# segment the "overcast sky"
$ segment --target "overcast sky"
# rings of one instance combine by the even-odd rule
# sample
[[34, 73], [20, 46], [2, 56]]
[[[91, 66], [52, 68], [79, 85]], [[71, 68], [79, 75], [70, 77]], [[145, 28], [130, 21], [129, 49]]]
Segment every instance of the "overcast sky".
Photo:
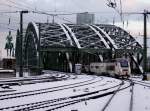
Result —
[[[19, 28], [19, 13], [1, 13], [3, 12], [18, 11], [27, 9], [28, 10], [33, 11], [33, 10], [45, 12], [50, 13], [66, 13], [64, 14], [73, 13], [86, 12], [90, 12], [95, 14], [95, 23], [107, 23], [112, 24], [114, 19], [115, 21], [115, 25], [118, 25], [122, 27], [122, 23], [120, 23], [120, 19], [119, 15], [116, 11], [111, 8], [107, 6], [108, 2], [107, 0], [0, 0], [0, 49], [4, 49], [5, 38], [7, 33], [9, 29], [7, 28], [10, 28], [14, 30], [13, 37], [15, 34], [15, 30]], [[143, 16], [141, 15], [124, 15], [124, 22], [125, 24], [123, 28], [129, 32], [133, 35], [136, 36], [140, 34], [142, 35], [143, 33]], [[150, 0], [122, 0], [122, 8], [123, 12], [143, 12], [144, 10], [145, 9], [150, 11]], [[48, 18], [49, 22], [53, 21], [51, 16], [50, 16], [32, 13], [31, 13], [24, 15], [24, 26], [26, 27], [28, 23], [28, 22], [32, 21], [37, 22], [46, 22]], [[59, 15], [59, 16], [55, 18], [55, 21], [59, 23], [68, 23], [68, 22], [72, 23], [76, 23], [76, 15], [74, 14], [72, 15], [67, 15], [63, 16]], [[116, 0], [118, 10], [120, 9], [120, 0]], [[150, 34], [150, 29], [148, 32], [149, 36]], [[10, 25], [9, 22], [9, 17], [10, 19]], [[148, 25], [150, 26], [149, 22]], [[111, 0], [114, 1], [116, 1], [115, 0]]]
[[[112, 23], [114, 19], [116, 24], [121, 21], [118, 13], [114, 10], [111, 8], [107, 6], [109, 0], [0, 0], [0, 12], [11, 11], [17, 11], [25, 9], [32, 10], [45, 11], [49, 13], [69, 13], [88, 12], [95, 13], [95, 23]], [[150, 6], [150, 0], [122, 0], [122, 8], [123, 12], [143, 12], [144, 9], [149, 10]], [[124, 15], [125, 28], [124, 26], [124, 28], [136, 34], [132, 29], [139, 33], [142, 29], [141, 24], [142, 26], [142, 15]], [[5, 28], [5, 29], [10, 28], [17, 29], [19, 25], [19, 14], [4, 14], [0, 13], [1, 17], [0, 18], [0, 26], [4, 28], [0, 28], [1, 30]], [[40, 22], [46, 22], [48, 18], [50, 22], [53, 18], [51, 16], [29, 13], [24, 16], [25, 27], [27, 23], [31, 21]], [[59, 16], [55, 18], [55, 21], [59, 23], [65, 23], [69, 21], [73, 23], [77, 22], [76, 21], [76, 15], [72, 15], [60, 16], [59, 14]], [[113, 0], [111, 1], [116, 1], [118, 11], [120, 8], [120, 0]], [[11, 17], [11, 21], [9, 26], [7, 26], [9, 19]], [[136, 26], [135, 28], [135, 22], [139, 22], [138, 27]], [[127, 21], [129, 26], [126, 25]], [[62, 20], [65, 18], [66, 21]]]

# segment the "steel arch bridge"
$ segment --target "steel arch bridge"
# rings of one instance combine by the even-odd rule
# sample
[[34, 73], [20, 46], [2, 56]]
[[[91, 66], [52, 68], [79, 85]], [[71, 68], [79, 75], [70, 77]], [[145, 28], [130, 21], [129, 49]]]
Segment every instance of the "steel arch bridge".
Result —
[[29, 23], [29, 24], [26, 31], [24, 42], [24, 48], [23, 46], [24, 52], [24, 66], [30, 68], [39, 68], [56, 70], [72, 72], [76, 63], [80, 63], [86, 66], [87, 64], [88, 66], [90, 62], [100, 62], [112, 59], [113, 58], [121, 57], [126, 56], [130, 58], [132, 67], [133, 69], [135, 68], [142, 72], [141, 61], [142, 63], [142, 46], [128, 33], [124, 30], [119, 27], [112, 25], [98, 24], [90, 25], [84, 24], [86, 25], [68, 24], [63, 24], [41, 23]]

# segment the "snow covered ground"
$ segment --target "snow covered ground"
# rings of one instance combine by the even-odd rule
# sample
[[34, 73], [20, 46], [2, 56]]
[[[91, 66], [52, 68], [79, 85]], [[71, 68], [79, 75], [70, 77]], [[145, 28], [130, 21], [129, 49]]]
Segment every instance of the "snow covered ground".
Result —
[[[71, 78], [67, 79], [67, 80], [51, 82], [47, 82], [32, 84], [17, 86], [10, 86], [10, 89], [6, 89], [0, 88], [0, 110], [6, 111], [21, 110], [27, 110], [25, 111], [32, 110], [41, 111], [53, 109], [55, 111], [104, 111], [104, 110], [102, 110], [106, 104], [110, 99], [114, 93], [116, 93], [110, 102], [105, 109], [105, 110], [106, 111], [130, 111], [131, 104], [131, 97], [132, 93], [131, 88], [132, 88], [131, 83], [131, 81], [115, 79], [115, 78], [96, 76], [84, 75], [77, 75], [77, 77], [72, 79], [73, 75], [72, 74]], [[132, 111], [150, 111], [150, 82], [146, 82], [142, 83], [147, 85], [145, 86], [135, 83], [133, 87], [133, 101]], [[141, 79], [139, 78], [134, 78], [134, 80], [141, 81]], [[115, 91], [118, 89], [122, 89], [123, 90]], [[4, 92], [2, 91], [7, 90], [9, 91]]]

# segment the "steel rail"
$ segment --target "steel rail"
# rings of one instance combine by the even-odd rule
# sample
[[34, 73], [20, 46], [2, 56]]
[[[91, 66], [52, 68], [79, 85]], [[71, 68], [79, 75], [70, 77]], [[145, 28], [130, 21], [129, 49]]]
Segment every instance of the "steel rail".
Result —
[[[47, 93], [52, 92], [63, 90], [77, 87], [82, 86], [83, 86], [91, 84], [102, 81], [104, 79], [102, 78], [99, 80], [95, 81], [94, 82], [95, 78], [92, 78], [92, 79], [84, 81], [85, 82], [80, 82], [72, 84], [60, 86], [49, 88], [35, 90], [23, 92], [21, 92], [9, 94], [0, 95], [0, 100], [10, 99], [23, 97], [35, 95]], [[11, 97], [8, 97], [9, 96]]]
[[[123, 83], [121, 83], [118, 85], [111, 87], [109, 87], [109, 88], [96, 91], [88, 93], [78, 95], [69, 97], [54, 99], [55, 100], [50, 100], [36, 103], [32, 103], [24, 105], [16, 106], [5, 108], [2, 109], [18, 108], [24, 106], [24, 108], [21, 108], [15, 111], [26, 110], [30, 110], [30, 109], [32, 110], [42, 108], [46, 108], [52, 106], [56, 106], [53, 108], [48, 110], [48, 111], [61, 108], [69, 105], [77, 103], [88, 100], [93, 99], [95, 99], [109, 95], [114, 93], [116, 90], [115, 91], [111, 91], [103, 93], [104, 94], [98, 94], [102, 91], [106, 91], [110, 89], [115, 88], [119, 86]], [[131, 87], [129, 86], [131, 85], [127, 86], [119, 90], [123, 90], [129, 87]], [[70, 99], [72, 100], [64, 102], [64, 100], [67, 100]], [[61, 102], [62, 103], [57, 103], [57, 102]], [[76, 100], [73, 100], [74, 99]]]

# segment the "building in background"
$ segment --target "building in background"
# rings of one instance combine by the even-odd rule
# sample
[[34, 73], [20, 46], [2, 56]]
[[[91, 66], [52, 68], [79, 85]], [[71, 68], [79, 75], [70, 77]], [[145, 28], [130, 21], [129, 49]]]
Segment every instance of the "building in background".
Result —
[[76, 18], [77, 22], [76, 20], [77, 24], [94, 24], [95, 15], [87, 12], [83, 12], [85, 13], [81, 13], [77, 14], [77, 20]]

